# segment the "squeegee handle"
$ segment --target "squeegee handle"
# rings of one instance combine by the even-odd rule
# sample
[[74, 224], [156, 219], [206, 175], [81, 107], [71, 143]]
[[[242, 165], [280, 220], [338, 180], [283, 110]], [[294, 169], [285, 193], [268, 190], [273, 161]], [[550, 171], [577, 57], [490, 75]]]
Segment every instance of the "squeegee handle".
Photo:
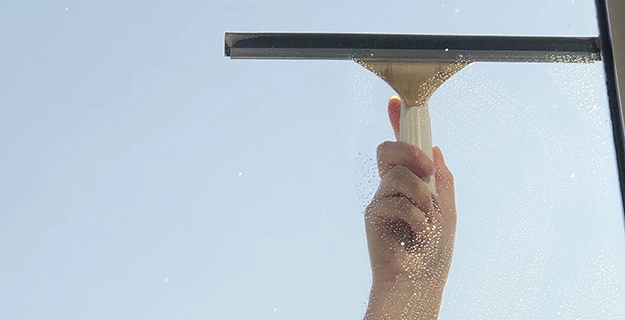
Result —
[[[407, 106], [402, 98], [401, 108], [400, 125], [400, 141], [409, 143], [419, 148], [431, 159], [433, 159], [431, 124], [428, 105], [427, 102], [423, 105], [419, 106]], [[432, 195], [436, 195], [436, 189], [434, 176], [425, 180]]]

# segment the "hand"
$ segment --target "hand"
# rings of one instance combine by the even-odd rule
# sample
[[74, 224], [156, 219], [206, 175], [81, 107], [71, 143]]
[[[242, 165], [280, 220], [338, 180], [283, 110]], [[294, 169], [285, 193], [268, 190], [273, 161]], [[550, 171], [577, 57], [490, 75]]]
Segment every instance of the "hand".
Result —
[[[378, 166], [381, 181], [378, 189], [365, 213], [366, 230], [373, 277], [373, 283], [366, 319], [437, 319], [444, 288], [449, 272], [452, 260], [456, 223], [455, 197], [453, 176], [445, 164], [443, 156], [439, 148], [435, 147], [433, 151], [434, 162], [428, 158], [423, 151], [412, 145], [402, 142], [392, 142], [388, 141], [379, 145], [377, 152]], [[400, 98], [393, 97], [389, 101], [389, 117], [397, 139], [399, 136]], [[432, 195], [423, 179], [433, 176], [436, 182], [436, 195]]]

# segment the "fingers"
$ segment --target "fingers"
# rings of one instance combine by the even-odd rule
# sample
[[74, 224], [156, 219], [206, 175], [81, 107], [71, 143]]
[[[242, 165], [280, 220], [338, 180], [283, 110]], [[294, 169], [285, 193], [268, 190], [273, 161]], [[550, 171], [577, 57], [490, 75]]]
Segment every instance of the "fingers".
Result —
[[389, 100], [388, 105], [388, 111], [389, 117], [395, 136], [396, 140], [399, 140], [400, 121], [401, 109], [401, 102], [400, 98], [396, 96], [392, 96]]
[[404, 197], [396, 196], [394, 197], [387, 197], [372, 201], [366, 209], [365, 217], [365, 221], [375, 228], [381, 231], [382, 236], [389, 236], [394, 240], [398, 242], [411, 245], [416, 244], [417, 240], [416, 233], [421, 232], [427, 228], [427, 221], [424, 213], [420, 210], [408, 199]]
[[420, 210], [425, 213], [429, 213], [433, 208], [431, 195], [427, 184], [410, 170], [403, 166], [394, 166], [383, 176], [378, 189], [374, 197], [373, 201], [377, 201], [384, 198], [393, 197], [403, 197], [407, 199]]
[[[456, 218], [454, 178], [446, 164], [442, 153], [439, 147], [433, 147], [433, 161], [427, 157], [423, 151], [412, 145], [402, 142], [392, 142], [388, 141], [379, 145], [377, 152], [379, 174], [383, 178], [377, 195], [384, 196], [392, 195], [396, 191], [396, 196], [404, 196], [416, 207], [426, 213], [430, 212], [433, 204], [439, 208], [443, 218], [455, 226]], [[399, 166], [407, 169], [420, 179], [426, 179], [435, 175], [437, 197], [433, 202], [428, 194], [427, 201], [421, 189], [424, 181], [413, 181], [410, 175], [406, 174], [402, 168], [385, 179], [386, 175]], [[401, 111], [401, 98], [392, 95], [388, 103], [388, 114], [396, 139], [399, 139], [399, 135]], [[419, 186], [409, 189], [407, 185]]]
[[395, 142], [387, 141], [379, 145], [377, 151], [378, 167], [380, 176], [382, 177], [388, 173], [394, 166], [402, 166], [407, 168], [417, 176], [422, 179], [426, 179], [435, 174], [436, 170], [434, 162], [420, 149], [410, 144], [403, 142]]
[[455, 194], [454, 178], [451, 172], [446, 165], [441, 149], [437, 146], [433, 148], [433, 155], [436, 172], [435, 173], [437, 200], [443, 210], [441, 212], [443, 216], [447, 221], [455, 223], [456, 219]]

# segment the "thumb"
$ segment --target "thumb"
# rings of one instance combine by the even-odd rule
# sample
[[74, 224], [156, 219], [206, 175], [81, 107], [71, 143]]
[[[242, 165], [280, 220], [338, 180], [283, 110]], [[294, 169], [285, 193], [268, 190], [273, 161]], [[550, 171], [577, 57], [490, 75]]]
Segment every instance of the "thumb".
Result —
[[436, 170], [435, 175], [437, 198], [438, 201], [442, 210], [443, 217], [448, 221], [456, 221], [455, 193], [454, 178], [446, 164], [441, 150], [437, 145], [433, 149], [433, 158]]
[[399, 141], [400, 135], [400, 124], [401, 106], [401, 102], [400, 98], [396, 96], [391, 96], [388, 102], [388, 109], [389, 119], [395, 135], [395, 139]]

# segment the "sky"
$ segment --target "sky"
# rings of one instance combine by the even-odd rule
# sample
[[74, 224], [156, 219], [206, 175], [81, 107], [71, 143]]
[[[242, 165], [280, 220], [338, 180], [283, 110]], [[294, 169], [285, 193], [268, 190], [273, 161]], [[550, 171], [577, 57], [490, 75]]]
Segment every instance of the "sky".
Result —
[[[0, 174], [0, 319], [359, 319], [364, 314], [371, 282], [362, 211], [376, 187], [375, 147], [393, 136], [386, 114], [386, 101], [393, 92], [383, 81], [350, 61], [240, 61], [223, 57], [224, 32], [245, 31], [597, 36], [592, 0], [470, 1], [330, 1], [226, 0], [162, 2], [113, 0], [105, 2], [41, 1], [10, 1], [0, 13]], [[625, 243], [613, 146], [601, 64], [552, 64], [476, 63], [461, 71], [441, 87], [430, 100], [434, 143], [441, 146], [457, 183], [458, 231], [454, 259], [444, 298], [440, 319], [625, 319], [622, 291], [625, 271]]]

